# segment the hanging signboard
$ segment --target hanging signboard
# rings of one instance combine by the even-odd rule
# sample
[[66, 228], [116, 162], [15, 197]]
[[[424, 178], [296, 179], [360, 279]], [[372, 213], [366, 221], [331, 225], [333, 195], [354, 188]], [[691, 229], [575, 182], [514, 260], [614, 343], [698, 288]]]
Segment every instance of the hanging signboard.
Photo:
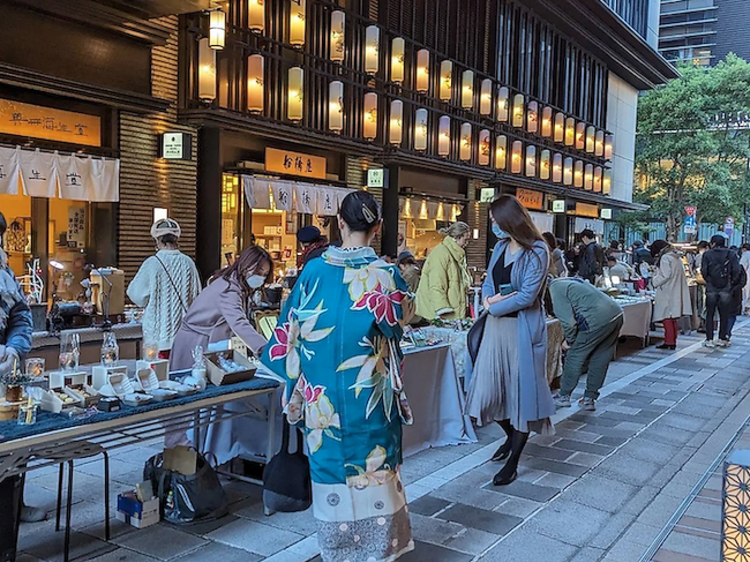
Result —
[[385, 188], [386, 184], [386, 170], [382, 168], [371, 168], [367, 170], [367, 188]]
[[265, 170], [268, 172], [298, 176], [319, 179], [326, 179], [326, 158], [307, 154], [271, 148], [266, 148], [265, 155]]
[[99, 116], [56, 109], [28, 104], [11, 100], [0, 99], [0, 133], [91, 146], [101, 146], [101, 120]]
[[552, 205], [552, 209], [553, 213], [565, 213], [566, 211], [566, 201], [564, 200], [553, 200]]
[[603, 219], [607, 220], [611, 220], [613, 215], [613, 212], [611, 208], [602, 208], [600, 212], [600, 217]]
[[190, 160], [192, 157], [192, 135], [187, 133], [175, 132], [168, 132], [160, 135], [159, 149], [160, 148], [159, 157], [166, 159], [179, 159]]
[[516, 197], [522, 205], [528, 209], [543, 210], [544, 208], [544, 194], [541, 192], [521, 188], [516, 189]]
[[575, 206], [575, 214], [582, 217], [599, 218], [600, 214], [598, 205], [577, 202]]
[[495, 198], [495, 188], [480, 188], [480, 203], [492, 203]]

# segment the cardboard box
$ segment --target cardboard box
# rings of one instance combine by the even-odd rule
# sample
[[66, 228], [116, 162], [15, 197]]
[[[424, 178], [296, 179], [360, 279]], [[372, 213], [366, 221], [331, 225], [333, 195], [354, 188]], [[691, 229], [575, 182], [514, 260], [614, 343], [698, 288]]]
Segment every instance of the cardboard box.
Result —
[[160, 521], [159, 506], [159, 502], [158, 498], [154, 498], [145, 502], [140, 502], [137, 498], [135, 490], [118, 495], [117, 504], [117, 519], [136, 528], [142, 529], [156, 524]]
[[[232, 384], [246, 381], [253, 378], [257, 369], [256, 364], [250, 361], [237, 350], [232, 350], [232, 358], [234, 362], [247, 368], [241, 371], [230, 373], [223, 371], [219, 366], [218, 357], [219, 353], [213, 353], [205, 354], [204, 356], [208, 377], [211, 383], [217, 386]], [[230, 352], [220, 352], [228, 354]]]
[[63, 388], [67, 386], [72, 386], [91, 385], [91, 377], [86, 372], [82, 371], [69, 372], [61, 371], [54, 371], [49, 373], [49, 387], [52, 389], [56, 389]]
[[139, 360], [136, 363], [136, 370], [151, 368], [156, 374], [159, 381], [169, 380], [169, 373], [168, 368], [169, 364], [168, 360], [157, 359], [153, 361]]
[[184, 446], [178, 446], [164, 450], [163, 465], [164, 470], [168, 470], [174, 472], [187, 476], [194, 475], [197, 469], [197, 453], [195, 449]]

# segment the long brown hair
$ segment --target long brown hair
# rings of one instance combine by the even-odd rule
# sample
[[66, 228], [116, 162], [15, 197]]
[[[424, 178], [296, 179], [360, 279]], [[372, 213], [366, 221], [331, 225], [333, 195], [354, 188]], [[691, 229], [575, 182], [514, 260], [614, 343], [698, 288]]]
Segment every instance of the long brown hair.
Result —
[[518, 242], [524, 249], [531, 250], [535, 242], [544, 240], [525, 207], [520, 203], [516, 197], [509, 195], [502, 195], [491, 203], [490, 211], [496, 224], [512, 238]]
[[273, 275], [274, 268], [272, 259], [268, 252], [263, 248], [259, 246], [251, 246], [243, 251], [233, 264], [229, 266], [220, 272], [218, 275], [230, 284], [233, 277], [238, 281], [243, 288], [244, 292], [249, 296], [250, 290], [245, 280], [246, 274], [257, 272], [265, 261], [269, 264], [269, 272], [266, 278], [266, 283], [272, 282], [274, 278]]

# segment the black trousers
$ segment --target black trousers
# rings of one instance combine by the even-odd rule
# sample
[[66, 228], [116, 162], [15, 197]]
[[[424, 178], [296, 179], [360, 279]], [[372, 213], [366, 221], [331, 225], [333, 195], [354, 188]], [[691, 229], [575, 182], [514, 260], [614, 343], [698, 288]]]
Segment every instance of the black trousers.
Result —
[[729, 319], [732, 307], [732, 296], [730, 292], [726, 291], [711, 291], [706, 293], [706, 340], [713, 340], [714, 336], [714, 320], [717, 309], [719, 313], [719, 338], [723, 340], [728, 339], [728, 333]]
[[22, 493], [21, 476], [13, 476], [0, 481], [0, 562], [13, 562], [16, 557], [16, 550], [18, 527], [19, 523], [18, 516]]

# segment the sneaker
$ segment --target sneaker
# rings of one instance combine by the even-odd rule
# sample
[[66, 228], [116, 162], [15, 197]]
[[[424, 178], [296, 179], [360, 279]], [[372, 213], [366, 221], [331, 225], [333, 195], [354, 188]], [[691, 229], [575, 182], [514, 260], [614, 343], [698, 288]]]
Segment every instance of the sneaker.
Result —
[[716, 347], [723, 347], [725, 348], [730, 346], [732, 343], [728, 340], [717, 339], [715, 343]]
[[596, 411], [595, 398], [589, 398], [585, 397], [580, 399], [579, 404], [581, 404], [584, 411]]
[[571, 407], [571, 397], [568, 395], [559, 394], [554, 395], [553, 397], [555, 404], [558, 408], [562, 408]]
[[21, 522], [30, 523], [40, 522], [45, 520], [47, 513], [44, 509], [23, 505], [21, 508], [20, 518]]
[[702, 344], [703, 347], [708, 348], [714, 348], [717, 346], [716, 345], [713, 340], [704, 340]]

